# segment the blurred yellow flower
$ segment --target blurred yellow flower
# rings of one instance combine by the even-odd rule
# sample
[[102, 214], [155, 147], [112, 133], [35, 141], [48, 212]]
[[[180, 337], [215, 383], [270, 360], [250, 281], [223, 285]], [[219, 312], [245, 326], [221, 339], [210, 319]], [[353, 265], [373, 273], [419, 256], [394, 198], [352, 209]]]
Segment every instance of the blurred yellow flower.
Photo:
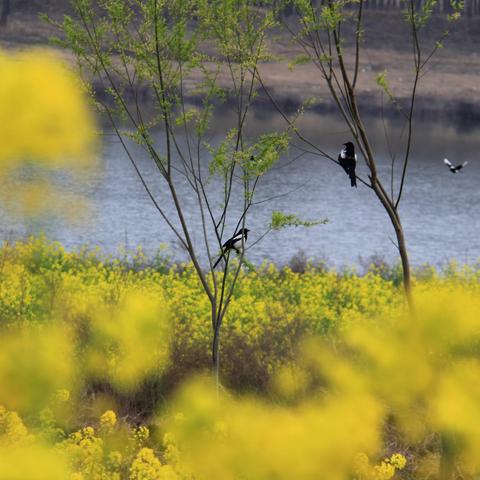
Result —
[[36, 50], [18, 53], [7, 53], [0, 50], [0, 103], [2, 107], [0, 111], [0, 171], [20, 165], [24, 162], [35, 161], [47, 166], [76, 166], [89, 160], [94, 139], [94, 121], [79, 83], [57, 55], [45, 50]]
[[57, 455], [49, 448], [45, 446], [37, 445], [17, 447], [4, 447], [0, 445], [0, 478], [11, 480], [64, 480], [69, 478], [69, 470], [65, 461]]
[[0, 199], [5, 207], [16, 215], [37, 216], [50, 213], [68, 220], [79, 217], [86, 206], [85, 199], [62, 187], [60, 181], [56, 181], [49, 172], [54, 168], [62, 168], [72, 172], [86, 174], [93, 165], [96, 142], [94, 117], [87, 104], [87, 99], [80, 82], [57, 53], [44, 49], [35, 49], [22, 52], [8, 53], [0, 49], [0, 182], [4, 184], [0, 190]]
[[199, 381], [187, 386], [180, 395], [178, 404], [185, 413], [185, 421], [180, 424], [173, 422], [168, 426], [182, 447], [182, 461], [191, 471], [195, 478], [221, 478], [225, 480], [240, 478], [262, 480], [270, 478], [283, 479], [313, 480], [317, 478], [346, 479], [353, 474], [356, 454], [360, 451], [376, 452], [380, 443], [380, 428], [383, 413], [381, 405], [365, 392], [331, 394], [322, 399], [305, 401], [294, 407], [277, 405], [259, 399], [247, 398], [217, 398], [214, 389], [209, 387], [207, 382]]
[[68, 339], [70, 332], [66, 329], [58, 325], [30, 329], [17, 329], [2, 335], [2, 347], [0, 351], [0, 401], [9, 408], [18, 410], [22, 412], [36, 410], [49, 403], [59, 389], [72, 384], [74, 372], [73, 359], [73, 346]]
[[[480, 475], [480, 388], [477, 380], [480, 375], [480, 268], [450, 265], [448, 272], [416, 280], [416, 318], [406, 316], [401, 289], [374, 273], [361, 277], [308, 269], [304, 274], [272, 268], [242, 274], [222, 331], [222, 374], [235, 387], [217, 394], [208, 381], [192, 380], [179, 388], [178, 396], [167, 397], [161, 417], [153, 414], [141, 424], [131, 424], [124, 404], [150, 394], [144, 387], [187, 371], [181, 362], [207, 365], [210, 341], [209, 306], [190, 264], [183, 271], [151, 268], [140, 253], [133, 269], [117, 259], [107, 259], [91, 251], [68, 252], [60, 245], [39, 238], [0, 247], [0, 309], [2, 344], [0, 355], [0, 432], [0, 478], [10, 478], [12, 463], [22, 456], [61, 470], [63, 477], [93, 480], [207, 478], [264, 480], [269, 479], [389, 480], [395, 478], [438, 478], [439, 467], [451, 463], [468, 479]], [[246, 385], [254, 385], [260, 395], [237, 393]], [[392, 451], [392, 445], [401, 445], [408, 453], [408, 473], [406, 455]], [[94, 390], [95, 398], [90, 403], [84, 385]], [[19, 469], [24, 478], [35, 478], [35, 472]], [[123, 422], [118, 421], [112, 406], [122, 412]], [[446, 459], [439, 444], [448, 446]], [[179, 363], [169, 362], [171, 351]]]
[[170, 346], [170, 318], [162, 297], [153, 298], [139, 291], [133, 291], [123, 296], [121, 303], [117, 306], [99, 305], [96, 310], [91, 327], [91, 342], [88, 349], [88, 359], [92, 373], [101, 378], [108, 379], [119, 388], [128, 390], [133, 388], [153, 371], [160, 372], [168, 366]]

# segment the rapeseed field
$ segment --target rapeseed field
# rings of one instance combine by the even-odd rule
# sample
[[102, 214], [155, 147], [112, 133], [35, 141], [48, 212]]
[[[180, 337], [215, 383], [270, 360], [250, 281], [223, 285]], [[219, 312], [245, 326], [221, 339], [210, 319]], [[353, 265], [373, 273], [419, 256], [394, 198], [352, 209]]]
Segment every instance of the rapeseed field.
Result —
[[414, 316], [407, 314], [401, 285], [397, 285], [395, 273], [375, 268], [363, 275], [308, 266], [302, 273], [269, 265], [242, 273], [223, 329], [221, 354], [222, 390], [218, 396], [210, 382], [210, 342], [209, 305], [191, 265], [148, 260], [140, 250], [123, 259], [110, 258], [86, 249], [70, 252], [42, 237], [3, 246], [0, 251], [0, 320], [3, 344], [0, 354], [0, 478], [144, 479], [211, 478], [292, 479], [434, 478], [442, 468], [454, 468], [467, 477], [479, 471], [478, 451], [480, 390], [475, 386], [480, 371], [478, 313], [480, 306], [478, 268], [451, 265], [441, 273], [429, 268], [418, 272], [414, 287], [418, 308]]

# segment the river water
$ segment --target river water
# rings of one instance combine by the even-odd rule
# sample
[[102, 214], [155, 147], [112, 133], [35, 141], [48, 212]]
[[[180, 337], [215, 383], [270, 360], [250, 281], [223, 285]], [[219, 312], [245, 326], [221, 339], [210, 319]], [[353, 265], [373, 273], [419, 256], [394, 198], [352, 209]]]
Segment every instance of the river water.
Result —
[[[379, 255], [392, 264], [397, 258], [393, 231], [386, 214], [371, 190], [359, 184], [358, 189], [351, 188], [348, 178], [340, 167], [320, 157], [303, 153], [293, 146], [288, 155], [279, 162], [273, 170], [260, 181], [255, 205], [251, 208], [247, 223], [251, 233], [249, 242], [257, 240], [268, 226], [273, 209], [293, 213], [306, 220], [328, 219], [328, 223], [310, 228], [291, 228], [272, 232], [247, 252], [251, 262], [271, 261], [281, 265], [302, 251], [308, 258], [324, 260], [330, 265], [338, 267], [362, 264], [371, 256]], [[474, 263], [480, 256], [480, 163], [476, 155], [480, 148], [480, 125], [449, 125], [424, 121], [414, 123], [415, 141], [407, 176], [404, 195], [400, 208], [412, 263], [417, 266], [426, 262], [440, 266], [454, 258], [463, 263]], [[80, 180], [60, 175], [54, 176], [64, 186], [88, 199], [90, 209], [82, 216], [65, 221], [48, 216], [33, 220], [19, 217], [0, 206], [0, 239], [11, 241], [42, 232], [49, 238], [60, 242], [68, 248], [75, 248], [81, 245], [99, 246], [103, 252], [117, 255], [122, 246], [132, 249], [140, 244], [148, 254], [154, 254], [162, 244], [165, 253], [176, 259], [186, 259], [185, 255], [172, 233], [153, 207], [118, 140], [106, 128], [98, 168], [86, 179]], [[333, 116], [313, 114], [305, 115], [301, 128], [311, 140], [334, 156], [350, 136], [341, 122]], [[384, 133], [384, 122], [370, 119], [368, 125], [379, 166], [379, 173], [388, 187], [391, 164]], [[173, 215], [173, 208], [149, 158], [139, 149], [134, 149], [135, 156], [157, 198], [168, 214]], [[195, 242], [201, 242], [202, 238], [194, 196], [179, 176], [180, 195]], [[268, 131], [284, 125], [271, 111], [258, 110], [250, 126], [250, 132]], [[390, 148], [396, 152], [395, 140], [405, 135], [404, 123], [388, 119], [385, 126], [389, 132]], [[443, 164], [444, 156], [456, 164], [468, 159], [469, 165], [455, 176]], [[221, 202], [221, 185], [212, 181], [208, 188], [217, 205]], [[232, 120], [227, 110], [215, 120], [221, 133]], [[242, 200], [234, 195], [233, 205], [239, 207], [229, 219], [229, 228], [233, 231]], [[364, 177], [367, 169], [359, 157], [358, 173]], [[213, 143], [221, 137], [219, 133], [211, 138]]]

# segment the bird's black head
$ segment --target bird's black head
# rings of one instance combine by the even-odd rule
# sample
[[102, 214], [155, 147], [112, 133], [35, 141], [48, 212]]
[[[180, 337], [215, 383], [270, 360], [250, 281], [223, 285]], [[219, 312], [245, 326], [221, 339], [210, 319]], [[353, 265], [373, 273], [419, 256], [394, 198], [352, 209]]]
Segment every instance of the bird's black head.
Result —
[[353, 156], [354, 154], [354, 146], [352, 142], [347, 142], [345, 143], [344, 144], [347, 156]]
[[235, 237], [239, 236], [240, 235], [244, 236], [246, 239], [250, 230], [247, 228], [240, 228], [235, 235]]

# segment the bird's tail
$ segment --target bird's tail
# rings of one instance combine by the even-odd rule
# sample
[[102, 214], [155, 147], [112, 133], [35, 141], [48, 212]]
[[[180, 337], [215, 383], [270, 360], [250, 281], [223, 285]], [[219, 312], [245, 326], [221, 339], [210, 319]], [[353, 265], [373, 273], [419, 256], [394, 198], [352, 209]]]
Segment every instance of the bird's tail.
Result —
[[351, 187], [357, 187], [356, 177], [354, 173], [350, 173]]
[[214, 270], [220, 262], [224, 257], [225, 256], [223, 252], [219, 257], [215, 263], [212, 268]]

